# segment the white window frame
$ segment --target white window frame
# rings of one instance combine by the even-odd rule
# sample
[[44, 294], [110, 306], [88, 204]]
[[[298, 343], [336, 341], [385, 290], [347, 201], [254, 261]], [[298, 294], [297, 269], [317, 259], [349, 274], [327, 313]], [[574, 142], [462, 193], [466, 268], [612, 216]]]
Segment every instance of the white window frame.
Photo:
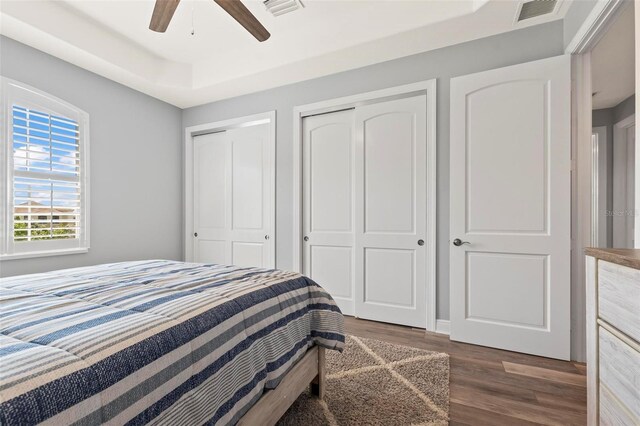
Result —
[[[0, 198], [1, 202], [0, 215], [0, 260], [83, 253], [89, 250], [89, 204], [90, 199], [89, 188], [89, 114], [82, 110], [62, 100], [20, 82], [0, 76], [0, 111], [1, 115], [0, 130]], [[80, 193], [80, 222], [79, 237], [74, 239], [43, 240], [15, 243], [13, 239], [14, 234], [13, 177], [13, 139], [12, 135], [13, 123], [13, 105], [34, 109], [48, 114], [66, 117], [76, 121], [79, 127]]]

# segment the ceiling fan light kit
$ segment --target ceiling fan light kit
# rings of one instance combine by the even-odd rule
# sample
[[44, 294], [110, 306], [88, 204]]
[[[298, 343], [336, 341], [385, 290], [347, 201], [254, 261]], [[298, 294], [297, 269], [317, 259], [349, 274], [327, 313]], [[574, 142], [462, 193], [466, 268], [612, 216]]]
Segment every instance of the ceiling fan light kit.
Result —
[[[266, 40], [270, 37], [270, 33], [265, 28], [246, 7], [240, 0], [213, 0], [225, 11], [259, 41], [262, 42]], [[149, 27], [149, 29], [158, 32], [165, 32], [180, 1], [181, 0], [156, 0]]]

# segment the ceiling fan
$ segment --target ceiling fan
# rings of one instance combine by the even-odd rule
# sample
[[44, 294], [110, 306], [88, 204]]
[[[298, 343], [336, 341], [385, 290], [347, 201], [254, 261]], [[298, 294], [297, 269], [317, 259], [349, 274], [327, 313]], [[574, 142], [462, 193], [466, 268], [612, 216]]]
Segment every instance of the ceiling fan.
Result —
[[[240, 0], [213, 0], [220, 6], [260, 42], [267, 40], [271, 35], [265, 28], [246, 7]], [[149, 28], [150, 29], [157, 32], [165, 32], [180, 1], [181, 0], [156, 0]]]

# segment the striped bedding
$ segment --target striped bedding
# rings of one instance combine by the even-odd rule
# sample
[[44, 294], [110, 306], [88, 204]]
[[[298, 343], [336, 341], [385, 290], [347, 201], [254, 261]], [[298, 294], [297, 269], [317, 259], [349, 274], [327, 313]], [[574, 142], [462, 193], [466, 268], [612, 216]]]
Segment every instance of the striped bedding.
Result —
[[47, 424], [166, 424], [170, 425], [233, 424], [255, 403], [265, 389], [275, 387], [289, 369], [313, 344], [340, 351], [344, 346], [343, 318], [333, 299], [313, 281], [296, 273], [275, 270], [154, 260], [110, 264], [0, 279], [0, 425]]

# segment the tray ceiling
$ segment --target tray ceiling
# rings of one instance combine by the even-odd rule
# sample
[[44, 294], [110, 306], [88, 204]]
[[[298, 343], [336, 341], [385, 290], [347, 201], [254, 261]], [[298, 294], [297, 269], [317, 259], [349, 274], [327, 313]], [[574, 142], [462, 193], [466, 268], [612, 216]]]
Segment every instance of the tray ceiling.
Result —
[[304, 8], [276, 18], [267, 11], [260, 0], [244, 0], [245, 4], [273, 35], [269, 40], [260, 44], [211, 0], [182, 0], [166, 33], [151, 32], [148, 27], [154, 0], [38, 1], [3, 0], [0, 4], [0, 33], [94, 72], [180, 107], [187, 107], [339, 72], [557, 19], [564, 17], [565, 1], [554, 13], [525, 22], [515, 22], [521, 2], [498, 0], [392, 0], [306, 0]]

